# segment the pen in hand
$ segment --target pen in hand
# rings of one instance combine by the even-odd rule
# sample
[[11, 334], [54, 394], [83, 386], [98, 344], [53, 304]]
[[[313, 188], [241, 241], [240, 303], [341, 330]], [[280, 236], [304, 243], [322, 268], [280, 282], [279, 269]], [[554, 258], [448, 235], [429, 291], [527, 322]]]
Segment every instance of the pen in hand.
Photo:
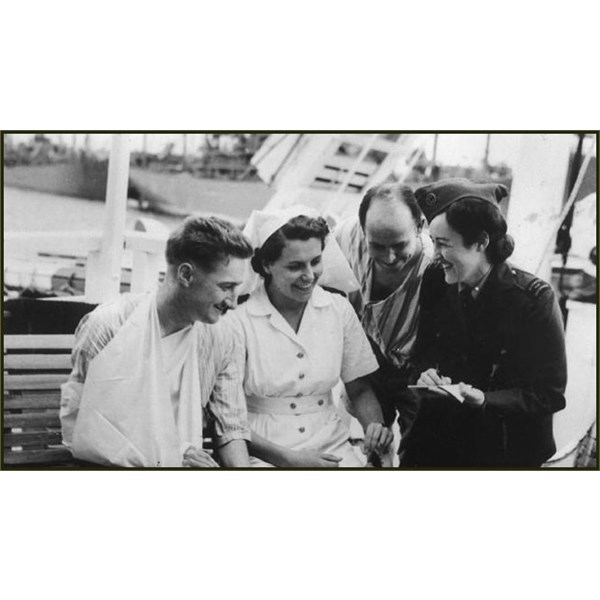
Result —
[[445, 377], [441, 375], [438, 369], [431, 368], [421, 374], [418, 381], [417, 380], [417, 385], [433, 386], [446, 385], [453, 383], [449, 377]]

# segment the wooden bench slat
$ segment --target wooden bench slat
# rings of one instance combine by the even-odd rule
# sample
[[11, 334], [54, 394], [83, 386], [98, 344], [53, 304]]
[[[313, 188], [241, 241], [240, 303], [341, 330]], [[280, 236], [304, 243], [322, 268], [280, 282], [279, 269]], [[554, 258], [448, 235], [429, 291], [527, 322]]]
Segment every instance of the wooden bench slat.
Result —
[[3, 437], [3, 444], [5, 448], [9, 448], [21, 446], [24, 447], [34, 445], [61, 445], [62, 441], [62, 436], [60, 431], [46, 431], [44, 432], [32, 432], [10, 433], [5, 433]]
[[4, 370], [66, 370], [70, 371], [72, 367], [70, 355], [66, 354], [9, 354], [4, 356]]
[[[97, 469], [98, 465], [88, 465], [75, 460], [68, 449], [60, 446], [62, 440], [59, 415], [60, 399], [60, 386], [67, 381], [71, 367], [70, 351], [74, 342], [74, 335], [32, 335], [16, 336], [4, 336], [4, 370], [9, 372], [4, 375], [4, 414], [3, 424], [5, 431], [3, 435], [4, 457], [3, 466], [10, 467], [42, 466], [68, 468], [91, 466]], [[63, 374], [54, 373], [40, 374], [39, 370], [65, 370]], [[15, 374], [11, 371], [31, 369], [32, 373]], [[205, 447], [209, 449], [212, 445], [210, 440], [205, 440]], [[59, 351], [54, 354], [47, 351]]]
[[74, 335], [71, 334], [67, 335], [4, 335], [4, 350], [31, 349], [62, 349], [71, 350], [74, 344]]
[[52, 393], [28, 394], [4, 396], [4, 411], [27, 409], [58, 409], [60, 406], [60, 392], [57, 391]]
[[4, 390], [16, 390], [59, 389], [61, 385], [67, 381], [68, 374], [61, 375], [59, 374], [50, 374], [46, 375], [5, 375], [4, 380]]
[[60, 419], [57, 411], [49, 411], [45, 413], [38, 412], [34, 413], [12, 414], [4, 414], [4, 428], [24, 428], [22, 429], [38, 427], [60, 427]]
[[58, 465], [62, 463], [73, 461], [73, 458], [69, 450], [65, 448], [56, 448], [58, 449], [35, 450], [25, 450], [21, 451], [5, 452], [4, 457], [4, 465], [15, 465], [38, 464]]

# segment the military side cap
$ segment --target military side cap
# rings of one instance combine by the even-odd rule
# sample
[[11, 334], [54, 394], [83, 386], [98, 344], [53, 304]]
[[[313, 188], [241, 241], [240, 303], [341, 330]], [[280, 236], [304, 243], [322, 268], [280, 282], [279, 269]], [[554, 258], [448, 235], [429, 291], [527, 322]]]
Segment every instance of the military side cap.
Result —
[[428, 185], [415, 190], [415, 196], [418, 204], [429, 223], [439, 214], [445, 211], [451, 205], [459, 200], [468, 198], [481, 200], [497, 206], [500, 201], [508, 195], [508, 188], [502, 184], [492, 183], [478, 184], [463, 178], [449, 178]]

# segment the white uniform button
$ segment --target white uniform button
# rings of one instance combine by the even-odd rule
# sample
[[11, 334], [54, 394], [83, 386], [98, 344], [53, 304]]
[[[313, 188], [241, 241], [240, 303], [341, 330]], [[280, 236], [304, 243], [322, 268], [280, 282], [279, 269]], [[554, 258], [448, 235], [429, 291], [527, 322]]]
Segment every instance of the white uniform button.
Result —
[[318, 401], [318, 405], [321, 406], [325, 403], [324, 402], [322, 399]]
[[300, 433], [304, 433], [305, 432], [305, 428], [304, 427], [300, 427], [299, 430]]
[[291, 403], [290, 405], [291, 409], [296, 409], [296, 405], [295, 403]]
[[303, 352], [299, 352], [297, 355], [297, 358], [302, 359], [304, 357], [304, 353]]

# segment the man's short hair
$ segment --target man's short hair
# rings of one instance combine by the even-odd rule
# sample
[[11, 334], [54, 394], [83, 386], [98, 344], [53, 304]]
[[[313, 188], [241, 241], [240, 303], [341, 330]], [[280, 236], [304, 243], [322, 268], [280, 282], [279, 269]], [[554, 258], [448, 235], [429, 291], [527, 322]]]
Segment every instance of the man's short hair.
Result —
[[214, 271], [219, 263], [226, 261], [231, 256], [242, 259], [251, 258], [253, 251], [251, 245], [238, 227], [223, 219], [215, 217], [190, 216], [178, 227], [171, 233], [166, 245], [166, 260], [169, 265], [177, 266], [185, 262], [191, 262], [208, 272]]
[[394, 199], [401, 203], [405, 204], [409, 210], [416, 226], [419, 227], [423, 221], [423, 215], [416, 201], [414, 193], [410, 187], [406, 185], [394, 183], [388, 183], [375, 186], [369, 189], [366, 193], [359, 207], [359, 221], [363, 231], [365, 227], [367, 213], [373, 200], [378, 199], [383, 199], [385, 200]]

